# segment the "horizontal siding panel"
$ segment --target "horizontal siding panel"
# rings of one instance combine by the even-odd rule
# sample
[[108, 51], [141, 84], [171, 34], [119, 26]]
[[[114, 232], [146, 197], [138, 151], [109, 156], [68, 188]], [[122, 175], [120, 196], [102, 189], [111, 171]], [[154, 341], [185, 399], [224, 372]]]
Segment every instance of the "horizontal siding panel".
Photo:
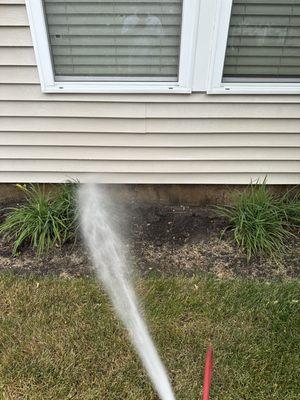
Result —
[[166, 120], [176, 118], [192, 119], [207, 118], [212, 118], [217, 119], [222, 118], [241, 119], [239, 118], [282, 119], [300, 119], [300, 104], [281, 104], [275, 105], [265, 104], [263, 107], [259, 104], [211, 104], [207, 103], [201, 104], [152, 104], [122, 103], [117, 105], [109, 103], [95, 103], [79, 102], [75, 103], [47, 102], [2, 102], [0, 105], [0, 116], [24, 116], [29, 117], [34, 116], [41, 117], [87, 117], [92, 118], [96, 117], [135, 118], [163, 118]]
[[[73, 173], [44, 172], [19, 171], [21, 172], [1, 172], [1, 181], [10, 183], [19, 182], [30, 182], [37, 183], [41, 182], [58, 183], [66, 182], [71, 179], [78, 180], [81, 182], [91, 182], [121, 184], [119, 183], [134, 184], [223, 184], [247, 184], [251, 181], [261, 180], [265, 178], [265, 174], [249, 173], [238, 173], [234, 174], [230, 173], [180, 173], [176, 174], [168, 173], [141, 173], [137, 174], [131, 173], [97, 173], [92, 174], [79, 172]], [[275, 173], [268, 175], [268, 184], [288, 184], [293, 185], [300, 184], [300, 174]]]
[[149, 104], [146, 109], [148, 118], [179, 118], [179, 117], [192, 119], [201, 117], [206, 118], [288, 118], [300, 118], [300, 104], [290, 105], [292, 104], [283, 105], [285, 104], [264, 104], [263, 107], [259, 104], [242, 104], [238, 103], [232, 104], [228, 103], [220, 104], [183, 104]]
[[154, 133], [186, 133], [217, 132], [232, 133], [237, 132], [262, 133], [266, 132], [275, 133], [285, 132], [286, 133], [300, 133], [300, 120], [296, 119], [257, 119], [253, 118], [251, 119], [236, 119], [238, 120], [230, 119], [148, 119], [146, 122], [146, 131]]
[[164, 147], [220, 147], [231, 148], [238, 147], [242, 148], [247, 147], [251, 147], [254, 149], [268, 147], [266, 148], [282, 147], [283, 154], [287, 147], [300, 147], [300, 135], [283, 133], [275, 134], [254, 134], [252, 135], [240, 133], [233, 134], [213, 133], [191, 134], [187, 133], [183, 134], [140, 134], [108, 133], [110, 134], [92, 133], [56, 132], [44, 134], [44, 132], [0, 132], [0, 145], [21, 146], [77, 146], [132, 147], [159, 147], [164, 154]]
[[107, 119], [87, 118], [58, 118], [26, 117], [28, 118], [17, 117], [13, 118], [9, 117], [0, 117], [0, 129], [4, 131], [38, 131], [44, 133], [48, 131], [63, 132], [67, 131], [74, 132], [100, 132], [107, 133], [111, 132], [138, 133], [145, 133], [145, 119], [113, 119], [105, 118]]
[[29, 46], [32, 47], [32, 40], [29, 27], [6, 27], [0, 26], [0, 46], [9, 46], [16, 47], [14, 46], [20, 47], [25, 46], [25, 47]]
[[191, 133], [240, 133], [244, 132], [253, 133], [300, 133], [300, 121], [296, 119], [272, 119], [268, 120], [260, 119], [241, 119], [237, 120], [231, 119], [171, 119], [167, 120], [161, 119], [143, 120], [145, 119], [82, 118], [71, 118], [23, 117], [0, 117], [0, 130], [5, 131], [18, 131], [22, 130], [31, 132], [35, 131], [44, 132], [80, 132], [123, 133]]
[[80, 101], [85, 102], [116, 102], [120, 103], [125, 102], [168, 103], [184, 103], [186, 104], [197, 103], [201, 104], [206, 103], [216, 104], [214, 103], [241, 104], [290, 104], [300, 104], [300, 95], [252, 95], [248, 96], [242, 95], [236, 95], [232, 96], [224, 95], [217, 95], [209, 96], [203, 93], [194, 93], [189, 95], [183, 94], [96, 94], [72, 94], [60, 93], [56, 94], [42, 93], [40, 87], [37, 81], [36, 84], [22, 84], [24, 85], [4, 84], [0, 85], [0, 100], [33, 101], [56, 101], [65, 102], [63, 101], [75, 102]]
[[13, 159], [28, 159], [69, 160], [130, 160], [134, 163], [138, 160], [144, 161], [159, 160], [176, 160], [184, 162], [192, 160], [259, 160], [281, 160], [290, 161], [294, 160], [298, 162], [298, 168], [300, 173], [300, 148], [255, 148], [251, 147], [245, 148], [238, 147], [234, 148], [206, 147], [174, 148], [166, 147], [162, 150], [160, 147], [155, 148], [137, 147], [82, 147], [44, 146], [1, 146], [0, 151], [0, 158]]
[[299, 173], [299, 163], [291, 161], [279, 162], [281, 161], [198, 161], [183, 161], [179, 162], [175, 161], [115, 161], [113, 162], [104, 160], [98, 161], [87, 161], [80, 163], [76, 160], [0, 160], [0, 172], [11, 171], [33, 171], [38, 172], [42, 171], [49, 172], [61, 172], [68, 173], [77, 172], [79, 164], [81, 172], [93, 173], [97, 172], [102, 173], [110, 172], [117, 173], [167, 173], [171, 172], [175, 174], [180, 173], [250, 173], [259, 173], [263, 174], [276, 173]]
[[141, 103], [142, 104], [121, 103], [117, 105], [109, 103], [71, 103], [49, 102], [45, 102], [41, 103], [37, 102], [4, 102], [0, 102], [0, 116], [6, 116], [45, 117], [84, 117], [93, 118], [97, 117], [108, 118], [145, 118], [145, 105]]
[[7, 66], [36, 66], [36, 62], [34, 53], [33, 48], [29, 47], [0, 47], [0, 65]]
[[10, 4], [4, 4], [0, 3], [0, 26], [28, 26], [29, 24], [26, 9], [24, 5]]
[[23, 66], [21, 67], [4, 66], [0, 66], [0, 83], [39, 83], [39, 78], [37, 69], [34, 67]]

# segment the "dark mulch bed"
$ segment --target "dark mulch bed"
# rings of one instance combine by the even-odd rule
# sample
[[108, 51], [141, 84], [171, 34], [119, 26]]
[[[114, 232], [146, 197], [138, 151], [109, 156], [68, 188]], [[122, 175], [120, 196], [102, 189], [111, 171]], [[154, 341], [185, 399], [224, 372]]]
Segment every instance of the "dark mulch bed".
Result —
[[[225, 221], [215, 215], [214, 211], [209, 208], [185, 207], [150, 207], [134, 205], [130, 207], [127, 220], [129, 229], [126, 235], [133, 264], [138, 271], [144, 275], [156, 273], [167, 275], [180, 274], [194, 275], [205, 272], [214, 274], [219, 277], [258, 277], [270, 279], [275, 278], [292, 278], [300, 276], [300, 238], [290, 242], [286, 252], [280, 261], [276, 262], [257, 258], [248, 263], [243, 253], [235, 247], [229, 234], [221, 239], [219, 234], [225, 227]], [[93, 269], [79, 239], [75, 245], [71, 244], [51, 250], [48, 255], [38, 259], [30, 249], [24, 249], [18, 257], [11, 257], [11, 245], [0, 239], [0, 271], [9, 270], [21, 275], [33, 273], [40, 275], [88, 276], [93, 274]]]

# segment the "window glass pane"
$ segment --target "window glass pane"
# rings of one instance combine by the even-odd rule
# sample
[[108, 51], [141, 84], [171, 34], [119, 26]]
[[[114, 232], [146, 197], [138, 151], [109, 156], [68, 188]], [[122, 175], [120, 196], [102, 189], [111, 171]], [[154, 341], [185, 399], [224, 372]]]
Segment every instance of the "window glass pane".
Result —
[[144, 81], [148, 80], [159, 81], [178, 81], [182, 10], [182, 0], [130, 0], [105, 0], [44, 0], [44, 6], [50, 41], [55, 75], [62, 80], [89, 80]]
[[234, 81], [236, 82], [248, 80], [257, 81], [295, 81], [300, 78], [300, 0], [234, 0], [233, 4], [225, 61], [223, 75], [223, 80], [227, 82]]

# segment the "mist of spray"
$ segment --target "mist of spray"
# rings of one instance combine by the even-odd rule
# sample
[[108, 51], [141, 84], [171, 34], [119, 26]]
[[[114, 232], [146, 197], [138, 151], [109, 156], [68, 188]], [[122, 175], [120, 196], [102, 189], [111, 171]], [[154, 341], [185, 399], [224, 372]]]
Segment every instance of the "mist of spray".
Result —
[[118, 231], [118, 227], [115, 222], [115, 214], [114, 203], [103, 186], [92, 184], [81, 185], [79, 192], [79, 207], [80, 211], [82, 232], [96, 270], [98, 277], [102, 282], [108, 293], [119, 317], [123, 322], [129, 333], [130, 338], [137, 351], [150, 378], [157, 392], [162, 400], [175, 400], [167, 374], [148, 331], [147, 327], [140, 313], [137, 298], [131, 280], [131, 273], [124, 246]]

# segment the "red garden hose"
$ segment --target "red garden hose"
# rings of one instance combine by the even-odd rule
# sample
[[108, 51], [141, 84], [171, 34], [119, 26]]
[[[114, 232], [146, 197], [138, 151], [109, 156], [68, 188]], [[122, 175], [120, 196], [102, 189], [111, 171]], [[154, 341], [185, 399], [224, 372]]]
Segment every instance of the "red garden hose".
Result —
[[213, 348], [209, 347], [206, 354], [205, 367], [204, 371], [203, 388], [203, 395], [202, 399], [205, 400], [209, 400], [210, 396], [210, 389], [212, 377], [213, 361]]

